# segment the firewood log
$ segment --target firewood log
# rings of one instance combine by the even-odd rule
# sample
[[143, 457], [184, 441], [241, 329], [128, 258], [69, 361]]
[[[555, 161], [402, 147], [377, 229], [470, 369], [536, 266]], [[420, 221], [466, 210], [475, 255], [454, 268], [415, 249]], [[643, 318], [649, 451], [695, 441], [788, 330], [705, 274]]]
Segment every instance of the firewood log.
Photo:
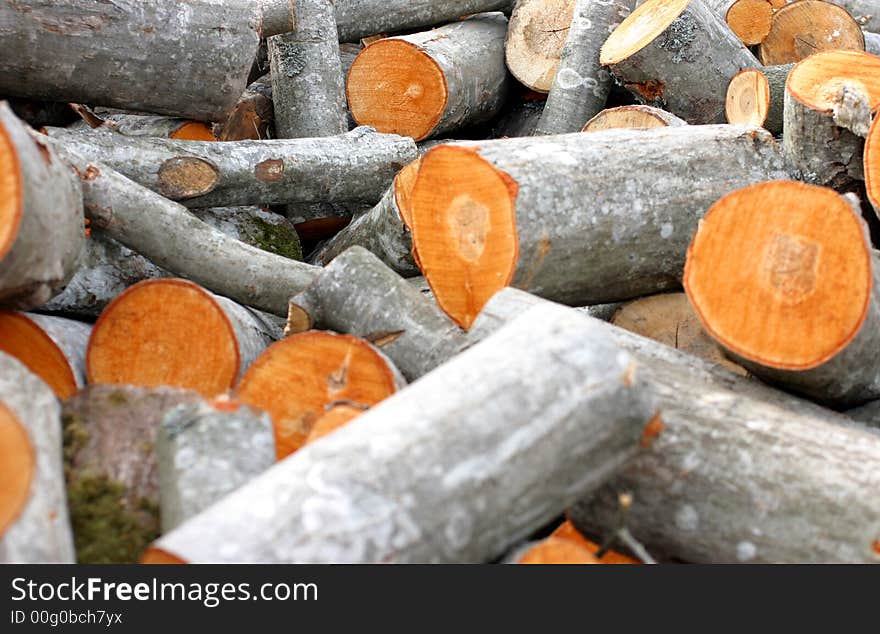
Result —
[[[581, 544], [588, 549], [591, 554], [597, 555], [600, 549], [599, 545], [587, 539], [574, 525], [568, 518], [567, 520], [554, 530], [551, 536], [577, 542]], [[629, 556], [613, 550], [609, 550], [598, 558], [599, 563], [613, 565], [625, 565], [640, 564], [641, 562]]]
[[871, 111], [880, 106], [880, 58], [863, 52], [849, 51], [829, 51], [811, 56], [796, 65], [788, 76], [785, 93], [783, 147], [799, 178], [808, 182], [833, 188], [843, 192], [857, 188], [857, 181], [864, 180], [863, 163], [864, 140], [871, 120]]
[[267, 73], [249, 84], [236, 103], [223, 123], [218, 126], [217, 137], [221, 141], [261, 140], [276, 138], [274, 127], [274, 106], [272, 96], [271, 76]]
[[880, 397], [880, 363], [874, 350], [880, 338], [880, 305], [873, 292], [880, 270], [857, 205], [828, 189], [787, 180], [756, 185], [728, 194], [713, 205], [704, 218], [689, 249], [684, 279], [685, 289], [708, 332], [751, 373], [818, 400], [849, 407]]
[[0, 158], [5, 176], [4, 194], [0, 208], [0, 307], [28, 310], [41, 305], [60, 292], [74, 273], [84, 243], [84, 227], [82, 195], [75, 175], [51, 148], [30, 136], [25, 125], [13, 114], [6, 102], [0, 104]]
[[121, 386], [89, 386], [64, 403], [63, 408], [65, 469], [70, 510], [79, 563], [133, 563], [148, 544], [160, 534], [158, 469], [154, 448], [157, 430], [166, 412], [184, 403], [197, 403], [201, 400], [197, 393], [169, 388], [150, 389]]
[[287, 332], [293, 334], [319, 328], [355, 335], [376, 342], [409, 381], [416, 380], [454, 356], [465, 344], [464, 334], [432, 301], [382, 263], [376, 256], [360, 247], [353, 247], [340, 255], [324, 268], [310, 287], [291, 299]]
[[470, 349], [329, 436], [307, 446], [179, 528], [156, 541], [145, 561], [229, 562], [483, 562], [495, 558], [561, 513], [571, 502], [592, 491], [638, 452], [639, 439], [654, 410], [630, 357], [612, 346], [586, 316], [553, 307], [532, 314]]
[[[754, 381], [733, 375], [724, 369], [610, 325], [598, 323], [605, 339], [632, 354], [644, 376], [646, 391], [656, 395], [663, 427], [645, 438], [641, 453], [596, 495], [585, 497], [567, 513], [576, 526], [588, 534], [602, 535], [620, 526], [619, 493], [630, 492], [634, 501], [627, 515], [627, 527], [649, 550], [695, 563], [794, 562], [877, 562], [876, 541], [880, 532], [880, 501], [873, 493], [880, 484], [880, 436], [847, 418]], [[521, 291], [506, 288], [489, 301], [470, 335], [480, 341], [514, 317], [529, 319], [529, 306], [547, 303]]]
[[868, 199], [872, 204], [876, 214], [880, 217], [880, 116], [875, 116], [871, 126], [865, 143], [864, 158], [863, 162], [865, 182]]
[[[767, 131], [731, 126], [684, 126], [645, 130], [609, 130], [605, 132], [455, 144], [433, 148], [423, 158], [409, 202], [413, 243], [421, 267], [442, 309], [466, 329], [485, 302], [507, 284], [571, 305], [606, 303], [678, 288], [687, 246], [700, 218], [717, 198], [744, 185], [787, 176], [778, 149]], [[669, 178], [669, 173], [687, 175], [687, 179]], [[700, 188], [689, 186], [698, 180]]]
[[0, 505], [0, 563], [75, 563], [75, 555], [64, 484], [64, 473], [62, 457], [62, 434], [59, 403], [51, 388], [16, 359], [0, 351], [0, 482], [4, 483]]
[[525, 551], [516, 557], [516, 564], [538, 564], [542, 565], [561, 564], [579, 565], [584, 564], [597, 564], [601, 562], [583, 545], [571, 540], [551, 536], [528, 547]]
[[314, 331], [294, 335], [272, 345], [255, 361], [242, 378], [236, 390], [237, 398], [242, 402], [268, 412], [272, 418], [277, 456], [281, 459], [296, 451], [304, 445], [313, 426], [328, 404], [344, 401], [370, 407], [380, 402], [405, 385], [406, 381], [391, 361], [376, 348], [366, 341], [350, 335], [342, 335], [330, 332]]
[[[116, 114], [101, 115], [102, 122], [100, 127], [128, 136], [137, 136], [156, 137], [185, 140], [214, 141], [218, 140], [209, 126], [202, 122], [175, 117], [116, 113]], [[81, 120], [67, 128], [73, 130], [89, 130], [94, 128], [85, 121]]]
[[757, 60], [719, 17], [699, 0], [646, 0], [608, 38], [601, 50], [600, 61], [642, 103], [666, 109], [692, 124], [722, 122], [724, 115], [724, 94], [730, 79], [741, 70], [760, 66]]
[[583, 128], [582, 132], [592, 132], [613, 129], [646, 129], [673, 126], [687, 125], [687, 122], [664, 110], [650, 106], [640, 105], [627, 105], [604, 110], [589, 120]]
[[254, 206], [243, 206], [241, 207], [221, 207], [190, 209], [191, 213], [208, 225], [222, 231], [225, 235], [268, 252], [298, 261], [302, 261], [302, 248], [299, 237], [292, 222], [283, 216]]
[[102, 163], [138, 183], [172, 200], [177, 200], [190, 207], [212, 207], [317, 202], [361, 201], [373, 204], [379, 200], [398, 170], [417, 156], [416, 147], [411, 139], [377, 133], [365, 127], [336, 137], [313, 139], [280, 139], [264, 141], [210, 142], [128, 137], [99, 129], [86, 133], [57, 128], [46, 128], [47, 133], [85, 161]]
[[862, 31], [865, 39], [865, 51], [873, 55], [880, 56], [880, 34], [867, 31]]
[[338, 404], [329, 406], [329, 409], [325, 408], [325, 412], [316, 421], [306, 439], [306, 445], [326, 436], [346, 425], [369, 409], [358, 405]]
[[195, 401], [182, 404], [167, 411], [158, 427], [155, 449], [157, 463], [161, 525], [162, 533], [168, 532], [244, 484], [273, 465], [275, 461], [275, 447], [271, 422], [268, 415], [233, 402], [216, 401], [212, 404]]
[[785, 5], [773, 15], [770, 32], [759, 46], [759, 57], [763, 65], [782, 65], [797, 62], [807, 57], [823, 51], [841, 50], [865, 51], [865, 42], [861, 27], [847, 10], [824, 0], [801, 0]]
[[487, 121], [498, 114], [507, 95], [509, 82], [504, 60], [504, 39], [508, 22], [502, 14], [480, 14], [431, 31], [381, 39], [369, 45], [356, 58], [349, 72], [346, 87], [348, 103], [355, 121], [360, 125], [370, 125], [379, 131], [413, 137], [417, 141]]
[[177, 279], [161, 279], [141, 282], [129, 288], [108, 305], [95, 325], [89, 342], [86, 363], [89, 384], [126, 384], [146, 387], [169, 386], [194, 390], [210, 398], [228, 390], [257, 357], [280, 334], [275, 326], [252, 312], [223, 297], [217, 296], [188, 281]]
[[16, 358], [51, 387], [60, 400], [68, 398], [85, 384], [85, 353], [91, 329], [90, 325], [74, 320], [40, 314], [0, 311], [0, 350]]
[[728, 86], [726, 100], [726, 113], [727, 121], [732, 124], [760, 126], [765, 128], [775, 135], [782, 135], [784, 119], [785, 85], [794, 64], [777, 66], [768, 66], [758, 69], [746, 69], [734, 76]]
[[513, 5], [505, 46], [505, 57], [507, 66], [511, 73], [520, 83], [537, 92], [548, 93], [554, 81], [567, 38], [570, 34], [575, 11], [576, 0], [516, 0]]
[[736, 0], [730, 4], [723, 16], [727, 24], [743, 43], [749, 46], [760, 45], [771, 32], [773, 18], [776, 8], [769, 0]]
[[[573, 18], [553, 78], [546, 105], [536, 130], [536, 134], [561, 134], [581, 131], [586, 123], [604, 109], [611, 87], [611, 77], [607, 70], [602, 68], [599, 59], [600, 50], [608, 36], [630, 13], [635, 4], [635, 0], [577, 0], [574, 4]], [[508, 45], [514, 34], [510, 31]]]

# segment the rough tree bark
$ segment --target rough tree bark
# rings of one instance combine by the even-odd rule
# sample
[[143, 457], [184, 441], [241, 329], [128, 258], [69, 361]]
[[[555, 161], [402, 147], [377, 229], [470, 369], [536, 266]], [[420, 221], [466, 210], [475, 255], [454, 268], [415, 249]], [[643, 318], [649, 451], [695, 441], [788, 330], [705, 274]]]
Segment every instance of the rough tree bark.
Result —
[[[114, 113], [99, 116], [102, 121], [100, 127], [128, 136], [136, 136], [157, 137], [187, 140], [217, 141], [216, 137], [208, 126], [204, 123], [176, 117]], [[83, 119], [67, 128], [73, 130], [90, 130], [96, 127]]]
[[146, 561], [169, 556], [191, 562], [483, 562], [494, 558], [560, 513], [569, 504], [597, 487], [635, 454], [644, 427], [654, 413], [635, 366], [583, 317], [571, 311], [552, 309], [535, 313], [456, 358], [321, 441], [309, 445], [181, 527], [158, 540]]
[[28, 310], [39, 306], [61, 291], [72, 276], [84, 242], [83, 202], [76, 176], [54, 151], [36, 138], [29, 136], [26, 126], [13, 114], [6, 102], [0, 104], [0, 162], [3, 166], [2, 203], [0, 207], [0, 307]]
[[3, 428], [4, 448], [4, 463], [0, 468], [4, 476], [4, 498], [0, 514], [0, 563], [75, 563], [75, 555], [64, 484], [64, 474], [62, 458], [62, 435], [58, 400], [47, 385], [18, 361], [0, 352], [0, 424]]

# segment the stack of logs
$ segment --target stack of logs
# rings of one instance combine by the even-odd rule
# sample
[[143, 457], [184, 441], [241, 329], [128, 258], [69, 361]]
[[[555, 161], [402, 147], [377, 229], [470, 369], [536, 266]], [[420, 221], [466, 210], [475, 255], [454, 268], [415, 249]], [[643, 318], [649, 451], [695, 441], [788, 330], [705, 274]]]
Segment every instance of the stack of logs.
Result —
[[97, 3], [81, 0], [21, 0], [0, 5], [0, 263], [0, 562], [488, 562], [537, 563], [880, 562], [880, 264], [871, 236], [880, 237], [880, 6], [873, 0], [334, 0], [294, 0]]

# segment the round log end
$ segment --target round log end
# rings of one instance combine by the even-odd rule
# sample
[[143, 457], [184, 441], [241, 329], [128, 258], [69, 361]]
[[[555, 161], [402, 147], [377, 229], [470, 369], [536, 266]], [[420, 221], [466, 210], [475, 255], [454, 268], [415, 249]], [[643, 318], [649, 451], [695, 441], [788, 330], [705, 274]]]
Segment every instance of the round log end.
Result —
[[365, 412], [365, 408], [346, 404], [338, 404], [333, 406], [320, 417], [314, 425], [306, 441], [306, 444], [313, 442], [323, 437], [344, 426]]
[[551, 536], [530, 548], [516, 563], [521, 564], [598, 564], [599, 562], [590, 550], [575, 541]]
[[0, 191], [2, 195], [0, 199], [0, 260], [2, 260], [11, 248], [17, 236], [22, 217], [22, 183], [18, 156], [13, 143], [4, 127], [0, 124]]
[[773, 14], [770, 31], [760, 44], [759, 57], [763, 65], [779, 65], [797, 62], [822, 51], [839, 50], [865, 50], [864, 36], [859, 24], [846, 9], [823, 0], [800, 0], [786, 5]]
[[706, 328], [720, 343], [742, 357], [768, 367], [791, 370], [806, 370], [821, 365], [846, 347], [858, 333], [866, 317], [872, 290], [871, 251], [862, 222], [845, 199], [831, 189], [789, 181], [771, 181], [729, 193], [709, 209], [689, 248], [684, 278], [686, 292]]
[[593, 132], [612, 129], [648, 129], [668, 126], [670, 117], [675, 118], [672, 114], [653, 107], [642, 105], [626, 105], [601, 111], [584, 126], [582, 132]]
[[442, 118], [448, 104], [448, 89], [444, 72], [432, 58], [417, 46], [404, 40], [389, 38], [375, 42], [363, 50], [354, 61], [348, 75], [346, 90], [351, 113], [358, 125], [372, 126], [379, 132], [410, 136], [417, 141], [428, 137]]
[[30, 440], [28, 433], [15, 414], [2, 403], [0, 403], [0, 538], [5, 531], [18, 517], [25, 506], [30, 495], [30, 491], [36, 468], [35, 452]]
[[612, 33], [601, 48], [600, 61], [601, 65], [612, 65], [626, 59], [644, 48], [666, 30], [672, 23], [686, 8], [691, 0], [646, 0], [621, 23]]
[[510, 20], [505, 51], [506, 63], [512, 75], [525, 86], [539, 93], [548, 93], [552, 86], [572, 21], [575, 4], [574, 0], [531, 0], [527, 2], [518, 2]]
[[213, 397], [229, 389], [239, 373], [240, 361], [237, 340], [232, 324], [213, 296], [195, 284], [184, 280], [161, 279], [144, 281], [131, 287], [117, 297], [103, 312], [94, 327], [87, 352], [86, 369], [88, 381], [93, 384], [127, 384], [145, 387], [168, 386], [194, 390], [206, 397]]
[[205, 195], [214, 190], [220, 179], [218, 167], [207, 161], [193, 156], [171, 158], [162, 163], [158, 169], [157, 178], [159, 190], [162, 195], [175, 200], [183, 200]]
[[864, 153], [864, 170], [867, 193], [869, 199], [878, 215], [880, 215], [880, 116], [875, 116], [867, 137]]
[[305, 444], [316, 422], [323, 415], [325, 406], [338, 401], [346, 401], [366, 407], [374, 406], [397, 390], [394, 374], [385, 359], [368, 342], [353, 336], [317, 331], [310, 331], [289, 337], [272, 345], [255, 361], [242, 378], [237, 391], [237, 400], [270, 413], [275, 431], [277, 455], [280, 460], [294, 452]]
[[726, 115], [728, 123], [761, 127], [765, 124], [770, 108], [770, 85], [764, 74], [759, 69], [747, 69], [740, 72], [732, 78], [728, 86], [726, 101]]
[[472, 149], [452, 146], [439, 146], [429, 151], [422, 159], [419, 176], [411, 195], [410, 208], [414, 251], [418, 253], [420, 265], [439, 305], [456, 323], [467, 329], [474, 321], [485, 303], [498, 291], [510, 284], [517, 264], [518, 252], [515, 206], [518, 186], [509, 175], [497, 169]]
[[173, 139], [184, 140], [207, 141], [218, 141], [210, 126], [202, 122], [194, 121], [190, 121], [182, 125], [174, 131], [170, 133], [169, 137]]
[[0, 349], [21, 361], [30, 370], [45, 381], [60, 399], [64, 400], [73, 395], [78, 389], [74, 372], [62, 351], [46, 332], [24, 314], [8, 311], [0, 311]]
[[170, 565], [168, 564], [179, 565], [188, 564], [189, 562], [157, 547], [149, 547], [142, 555], [139, 562], [140, 564], [161, 565]]
[[810, 108], [822, 112], [832, 112], [839, 103], [841, 87], [849, 86], [862, 92], [867, 96], [871, 111], [880, 107], [880, 57], [859, 51], [838, 50], [819, 53], [801, 61], [792, 70], [787, 79], [786, 88], [791, 96]]
[[737, 0], [728, 10], [725, 18], [728, 25], [744, 44], [751, 46], [761, 44], [770, 32], [774, 11], [773, 7], [768, 0]]

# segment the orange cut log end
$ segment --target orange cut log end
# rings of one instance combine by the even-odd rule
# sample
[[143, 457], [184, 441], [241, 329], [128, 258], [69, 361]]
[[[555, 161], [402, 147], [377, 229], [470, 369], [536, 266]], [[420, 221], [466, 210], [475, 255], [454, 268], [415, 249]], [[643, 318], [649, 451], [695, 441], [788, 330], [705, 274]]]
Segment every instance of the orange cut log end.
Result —
[[0, 195], [0, 239], [0, 262], [12, 247], [18, 232], [22, 217], [23, 194], [20, 167], [17, 151], [4, 127], [0, 124]]
[[817, 53], [835, 50], [865, 51], [864, 35], [859, 24], [846, 9], [823, 0], [799, 0], [783, 6], [773, 15], [770, 31], [760, 44], [759, 55], [762, 65], [779, 65], [797, 62]]
[[280, 460], [296, 451], [305, 444], [314, 426], [328, 404], [338, 401], [347, 401], [369, 407], [375, 405], [396, 391], [395, 377], [385, 360], [366, 342], [356, 337], [320, 331], [310, 331], [289, 337], [272, 345], [255, 361], [242, 378], [237, 393], [239, 400], [269, 413], [274, 425], [277, 455]]
[[864, 166], [865, 180], [868, 197], [878, 215], [880, 215], [880, 116], [875, 116], [867, 137], [864, 153]]
[[598, 564], [599, 562], [589, 550], [578, 542], [551, 536], [532, 547], [518, 560], [517, 564], [567, 564], [571, 565], [584, 564]]
[[768, 80], [760, 70], [754, 69], [746, 69], [734, 76], [729, 83], [726, 98], [726, 115], [728, 123], [762, 127], [766, 121], [770, 108], [770, 88]]
[[448, 101], [448, 89], [445, 76], [439, 65], [419, 47], [404, 40], [389, 38], [372, 43], [356, 57], [349, 72], [346, 85], [348, 101], [353, 117], [358, 124], [373, 126], [380, 132], [413, 137], [417, 141], [426, 138], [439, 123], [446, 109]]
[[774, 11], [773, 7], [768, 0], [737, 0], [728, 10], [726, 17], [726, 22], [733, 32], [741, 39], [743, 43], [750, 46], [760, 44], [770, 32]]
[[210, 399], [231, 388], [238, 375], [240, 361], [236, 336], [230, 321], [214, 298], [202, 288], [186, 280], [162, 279], [145, 281], [131, 287], [118, 296], [104, 311], [95, 325], [89, 343], [86, 362], [88, 383], [127, 384], [145, 387], [169, 386], [195, 390]]
[[871, 111], [880, 108], [880, 57], [859, 51], [829, 51], [814, 55], [798, 63], [792, 70], [787, 79], [786, 88], [792, 96], [805, 105], [817, 111], [830, 113], [837, 104], [841, 87], [845, 84], [860, 90], [867, 96]]
[[202, 122], [194, 121], [185, 123], [174, 131], [169, 135], [171, 139], [202, 141], [218, 141], [210, 126]]
[[67, 399], [78, 390], [73, 370], [59, 347], [39, 326], [25, 315], [9, 311], [0, 311], [0, 350], [16, 358], [35, 374], [44, 380], [61, 400]]
[[872, 269], [870, 249], [862, 221], [843, 198], [831, 189], [789, 181], [772, 181], [729, 193], [710, 208], [689, 248], [684, 277], [684, 287], [704, 326], [719, 342], [738, 355], [768, 367], [803, 371], [821, 365], [847, 346], [857, 334], [865, 319], [872, 290]]
[[431, 150], [423, 157], [417, 180], [410, 199], [413, 245], [421, 267], [439, 305], [455, 322], [468, 329], [484, 305], [493, 295], [511, 282], [517, 264], [518, 246], [515, 211], [518, 186], [508, 175], [497, 169], [472, 149], [452, 146], [440, 146]]
[[640, 51], [662, 34], [688, 6], [690, 0], [647, 0], [637, 8], [612, 32], [600, 50], [600, 64], [605, 65], [616, 64]]
[[359, 407], [348, 405], [336, 405], [320, 417], [313, 426], [306, 441], [306, 444], [313, 442], [323, 437], [344, 426], [365, 412], [365, 410]]
[[0, 402], [0, 536], [2, 536], [8, 527], [17, 519], [27, 503], [36, 469], [36, 459], [34, 449], [30, 441], [27, 431], [13, 412]]
[[154, 547], [150, 547], [142, 554], [139, 564], [162, 565], [166, 565], [170, 564], [175, 565], [181, 565], [188, 564], [188, 562], [164, 550]]
[[582, 132], [593, 132], [611, 129], [649, 129], [669, 126], [664, 120], [643, 106], [633, 105], [627, 105], [601, 111], [584, 126]]
[[[567, 520], [552, 533], [551, 537], [569, 540], [580, 544], [595, 556], [600, 549], [599, 545], [586, 538], [577, 529], [570, 520]], [[597, 561], [602, 564], [641, 564], [641, 562], [633, 558], [615, 551], [608, 551]]]

